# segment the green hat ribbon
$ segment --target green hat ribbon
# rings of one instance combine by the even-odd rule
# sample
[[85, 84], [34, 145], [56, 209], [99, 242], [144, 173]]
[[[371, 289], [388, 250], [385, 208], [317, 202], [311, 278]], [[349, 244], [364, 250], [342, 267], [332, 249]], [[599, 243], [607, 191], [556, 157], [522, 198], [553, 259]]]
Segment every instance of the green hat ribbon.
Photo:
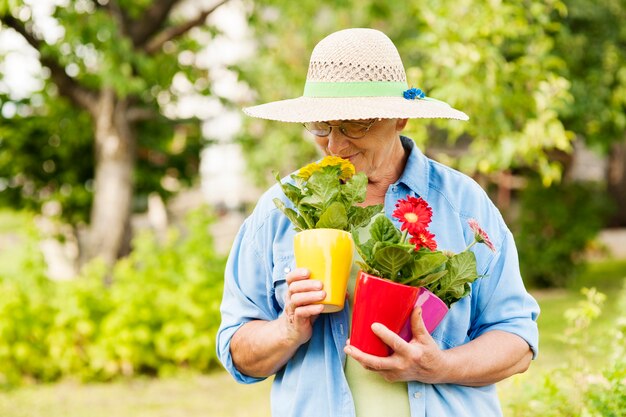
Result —
[[303, 96], [308, 97], [333, 97], [337, 98], [344, 97], [402, 97], [403, 92], [408, 88], [407, 82], [372, 81], [367, 82], [306, 82]]

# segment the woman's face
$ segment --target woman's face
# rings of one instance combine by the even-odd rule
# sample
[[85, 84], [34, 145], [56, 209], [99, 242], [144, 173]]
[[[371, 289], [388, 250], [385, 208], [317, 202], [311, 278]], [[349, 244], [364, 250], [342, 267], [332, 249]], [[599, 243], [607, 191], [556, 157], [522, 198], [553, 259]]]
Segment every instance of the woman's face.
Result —
[[[316, 142], [326, 155], [338, 156], [351, 161], [357, 172], [364, 172], [371, 181], [376, 181], [380, 176], [389, 171], [389, 164], [396, 160], [392, 156], [398, 151], [397, 146], [401, 146], [398, 140], [399, 132], [403, 130], [407, 123], [407, 119], [383, 119], [373, 124], [364, 137], [357, 139], [350, 138], [342, 134], [338, 128], [333, 128], [327, 137], [314, 136]], [[337, 125], [342, 121], [328, 121], [333, 125]]]

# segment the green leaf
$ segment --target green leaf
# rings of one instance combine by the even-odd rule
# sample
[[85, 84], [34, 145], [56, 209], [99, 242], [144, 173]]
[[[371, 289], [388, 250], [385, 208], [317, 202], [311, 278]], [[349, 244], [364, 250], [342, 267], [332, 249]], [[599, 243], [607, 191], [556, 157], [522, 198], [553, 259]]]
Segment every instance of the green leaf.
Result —
[[354, 262], [359, 266], [360, 269], [369, 274], [370, 274], [381, 277], [382, 275], [379, 271], [369, 266], [367, 263], [359, 261]]
[[369, 264], [373, 264], [373, 249], [374, 243], [371, 239], [364, 243], [360, 243], [359, 233], [357, 230], [353, 229], [351, 233], [352, 235], [356, 250], [359, 255], [363, 261]]
[[437, 282], [437, 287], [434, 287], [436, 295], [444, 301], [449, 306], [469, 293], [469, 285], [478, 278], [475, 255], [470, 251], [466, 251], [455, 255], [450, 258], [447, 263], [448, 274]]
[[418, 257], [412, 266], [412, 278], [419, 278], [434, 271], [437, 268], [445, 264], [448, 259], [448, 257], [441, 252], [438, 251], [434, 252], [429, 252], [421, 251], [414, 254]]
[[383, 248], [375, 252], [374, 257], [377, 267], [385, 276], [387, 278], [394, 280], [397, 278], [398, 273], [412, 258], [408, 250], [404, 246], [392, 245]]
[[362, 203], [365, 199], [366, 193], [366, 189], [368, 182], [367, 176], [363, 173], [358, 173], [348, 180], [342, 187], [341, 194], [345, 201], [347, 206], [352, 206], [356, 203]]
[[374, 240], [379, 242], [398, 243], [400, 242], [401, 236], [400, 232], [396, 228], [393, 224], [392, 221], [385, 216], [379, 216], [374, 222], [370, 230], [371, 236]]
[[414, 278], [412, 277], [406, 281], [401, 282], [404, 284], [420, 287], [427, 287], [431, 285], [439, 280], [447, 274], [449, 273], [446, 269], [440, 271], [429, 274], [422, 279]]
[[303, 218], [298, 215], [294, 210], [285, 206], [284, 202], [277, 198], [274, 198], [273, 201], [277, 208], [285, 214], [295, 227], [296, 231], [300, 231], [308, 229], [307, 225]]
[[294, 205], [294, 206], [298, 206], [303, 196], [301, 189], [294, 185], [290, 183], [285, 182], [285, 183], [282, 182], [278, 172], [274, 172], [275, 177], [277, 181], [280, 185], [282, 190], [286, 196]]
[[358, 228], [367, 226], [373, 217], [379, 213], [383, 210], [383, 205], [382, 204], [378, 205], [375, 205], [363, 207], [357, 206], [350, 207], [348, 214], [348, 222], [352, 228]]
[[301, 200], [301, 204], [306, 204], [319, 209], [324, 209], [330, 202], [334, 200], [339, 192], [339, 180], [335, 173], [329, 173], [325, 171], [317, 171], [312, 174], [307, 183], [307, 187], [311, 194]]
[[333, 202], [322, 214], [319, 220], [314, 227], [319, 228], [330, 228], [335, 229], [346, 230], [348, 225], [346, 210], [343, 204], [339, 202]]
[[318, 220], [315, 215], [317, 211], [307, 206], [299, 205], [298, 207], [298, 211], [300, 215], [306, 223], [309, 229], [313, 229]]

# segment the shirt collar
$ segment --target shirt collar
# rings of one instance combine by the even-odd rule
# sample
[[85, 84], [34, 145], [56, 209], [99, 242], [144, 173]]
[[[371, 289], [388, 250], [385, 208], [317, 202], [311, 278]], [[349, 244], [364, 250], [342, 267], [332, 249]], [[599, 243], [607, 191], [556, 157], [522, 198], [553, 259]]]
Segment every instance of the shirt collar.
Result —
[[413, 140], [404, 136], [400, 137], [404, 149], [410, 152], [403, 172], [399, 179], [396, 181], [396, 185], [402, 183], [419, 196], [426, 200], [428, 199], [429, 181], [429, 163], [428, 159], [419, 149], [415, 144]]

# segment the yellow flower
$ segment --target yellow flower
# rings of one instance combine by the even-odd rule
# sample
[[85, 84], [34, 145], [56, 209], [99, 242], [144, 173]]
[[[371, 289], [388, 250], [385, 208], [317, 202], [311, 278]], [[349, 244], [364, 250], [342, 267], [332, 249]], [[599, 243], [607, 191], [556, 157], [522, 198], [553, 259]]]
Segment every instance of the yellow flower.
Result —
[[297, 175], [305, 180], [308, 180], [312, 174], [320, 169], [321, 169], [321, 167], [318, 163], [314, 162], [307, 165], [303, 167], [299, 170]]
[[355, 173], [355, 168], [353, 164], [348, 160], [335, 156], [327, 156], [319, 163], [319, 167], [332, 166], [340, 166], [342, 172], [340, 178], [341, 180], [345, 181], [351, 178]]

